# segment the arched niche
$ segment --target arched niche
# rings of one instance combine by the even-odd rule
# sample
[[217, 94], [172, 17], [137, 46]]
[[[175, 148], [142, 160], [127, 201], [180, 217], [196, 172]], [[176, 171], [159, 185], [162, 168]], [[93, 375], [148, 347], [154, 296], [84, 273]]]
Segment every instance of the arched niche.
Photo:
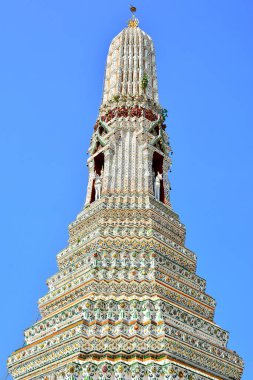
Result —
[[[94, 174], [95, 172], [98, 176], [102, 176], [101, 175], [103, 171], [104, 165], [104, 153], [102, 152], [100, 153], [94, 157]], [[93, 203], [95, 200], [95, 179], [93, 179], [92, 185], [91, 198], [90, 203]]]
[[96, 173], [100, 176], [101, 174], [102, 169], [103, 171], [104, 165], [104, 153], [102, 152], [100, 153], [94, 157], [94, 169]]

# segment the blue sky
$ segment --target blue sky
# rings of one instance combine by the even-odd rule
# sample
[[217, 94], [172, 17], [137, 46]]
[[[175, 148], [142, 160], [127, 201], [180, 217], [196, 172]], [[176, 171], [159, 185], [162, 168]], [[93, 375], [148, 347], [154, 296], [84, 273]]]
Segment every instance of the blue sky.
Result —
[[[129, 16], [128, 1], [40, 0], [0, 0], [0, 44], [1, 48], [0, 71], [0, 120], [1, 226], [1, 267], [0, 286], [2, 311], [0, 315], [0, 380], [6, 379], [5, 361], [8, 355], [23, 344], [23, 331], [38, 319], [37, 300], [47, 292], [45, 280], [57, 271], [56, 254], [67, 245], [68, 224], [74, 220], [85, 199], [87, 179], [86, 154], [101, 99], [105, 60], [110, 41], [124, 27]], [[253, 181], [252, 177], [253, 119], [253, 2], [249, 0], [139, 0], [134, 3], [137, 7], [140, 26], [152, 37], [156, 47], [160, 101], [169, 112], [167, 127], [173, 149], [173, 171], [171, 175], [173, 207], [187, 227], [187, 244], [198, 256], [198, 274], [207, 279], [207, 292], [217, 300], [216, 322], [230, 332], [229, 348], [237, 351], [245, 360], [246, 365], [243, 380], [251, 378], [253, 371], [252, 348], [252, 249]]]

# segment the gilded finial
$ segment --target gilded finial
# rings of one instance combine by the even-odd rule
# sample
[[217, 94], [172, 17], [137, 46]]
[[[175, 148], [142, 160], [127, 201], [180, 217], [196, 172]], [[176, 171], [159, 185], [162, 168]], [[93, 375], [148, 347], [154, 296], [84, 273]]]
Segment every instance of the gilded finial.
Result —
[[131, 5], [130, 6], [130, 10], [132, 14], [132, 16], [130, 20], [128, 22], [128, 26], [134, 28], [138, 26], [139, 22], [140, 21], [136, 18], [134, 13], [137, 11], [137, 8]]
[[137, 11], [137, 8], [131, 5], [130, 6], [130, 10], [133, 14], [134, 13]]

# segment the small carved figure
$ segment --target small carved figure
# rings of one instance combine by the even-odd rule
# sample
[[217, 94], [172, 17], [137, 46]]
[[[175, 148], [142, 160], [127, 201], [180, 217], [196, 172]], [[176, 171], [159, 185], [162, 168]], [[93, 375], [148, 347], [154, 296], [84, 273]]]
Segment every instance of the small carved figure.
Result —
[[155, 176], [154, 187], [155, 199], [160, 201], [160, 194], [161, 182], [160, 182], [162, 179], [162, 173], [161, 175], [158, 171], [156, 178]]
[[101, 198], [102, 182], [102, 176], [99, 176], [96, 172], [95, 174], [95, 200], [97, 200]]

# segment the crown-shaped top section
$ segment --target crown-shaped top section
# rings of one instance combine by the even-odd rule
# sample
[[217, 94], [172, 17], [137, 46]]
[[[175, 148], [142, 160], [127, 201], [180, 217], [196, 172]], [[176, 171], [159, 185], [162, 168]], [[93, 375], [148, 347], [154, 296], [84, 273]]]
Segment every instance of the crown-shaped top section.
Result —
[[128, 27], [122, 30], [112, 41], [109, 48], [107, 59], [102, 103], [104, 104], [113, 99], [124, 96], [127, 97], [134, 97], [145, 96], [154, 102], [158, 103], [158, 90], [156, 70], [155, 53], [153, 42], [149, 35], [138, 27], [138, 21], [134, 14], [128, 23]]

